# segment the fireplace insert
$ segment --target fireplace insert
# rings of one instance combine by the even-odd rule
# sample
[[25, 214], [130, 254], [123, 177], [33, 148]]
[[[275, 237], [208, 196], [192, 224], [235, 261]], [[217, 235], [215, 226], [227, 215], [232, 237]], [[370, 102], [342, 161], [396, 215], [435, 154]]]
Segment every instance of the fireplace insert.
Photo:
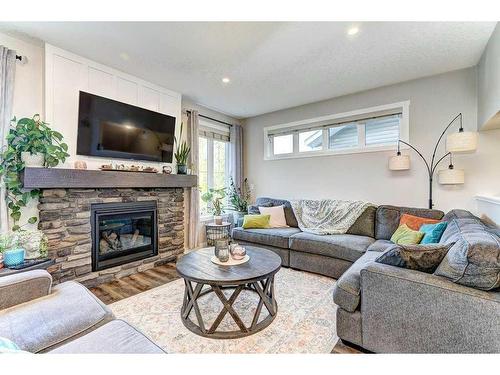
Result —
[[91, 204], [92, 245], [92, 270], [97, 271], [154, 256], [158, 254], [157, 217], [157, 209], [156, 202], [145, 202], [113, 203]]

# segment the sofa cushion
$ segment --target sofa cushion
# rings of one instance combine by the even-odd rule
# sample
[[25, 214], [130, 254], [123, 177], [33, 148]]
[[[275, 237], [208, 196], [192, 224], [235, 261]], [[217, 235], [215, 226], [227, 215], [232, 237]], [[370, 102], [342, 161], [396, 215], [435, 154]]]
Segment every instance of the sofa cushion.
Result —
[[35, 353], [60, 344], [66, 340], [95, 328], [113, 319], [113, 313], [84, 286], [78, 283], [69, 281], [58, 285], [52, 289], [52, 293], [47, 296], [6, 309], [0, 311], [0, 336], [6, 337], [13, 341], [23, 350]]
[[443, 217], [444, 213], [442, 211], [436, 210], [418, 208], [402, 207], [384, 205], [377, 207], [375, 227], [375, 238], [389, 240], [399, 226], [401, 215], [406, 213], [411, 215], [439, 220]]
[[377, 206], [368, 206], [365, 210], [349, 229], [345, 234], [352, 234], [371, 237], [375, 237], [375, 218]]
[[456, 283], [474, 288], [485, 290], [492, 290], [500, 287], [500, 238], [492, 232], [488, 230], [482, 222], [473, 218], [466, 219], [456, 219], [448, 223], [448, 227], [442, 237], [442, 243], [450, 243], [455, 242], [435, 272], [436, 275], [445, 277]]
[[233, 239], [238, 240], [282, 248], [287, 249], [289, 248], [289, 238], [293, 235], [302, 232], [297, 228], [279, 228], [257, 229], [245, 229], [238, 227], [233, 229], [232, 234]]
[[298, 228], [298, 223], [292, 208], [291, 203], [287, 200], [279, 199], [264, 197], [257, 197], [255, 204], [248, 207], [248, 214], [260, 214], [259, 207], [271, 207], [283, 205], [284, 209], [286, 222], [288, 226]]
[[447, 213], [443, 216], [442, 221], [450, 222], [451, 221], [455, 219], [475, 218], [479, 220], [477, 217], [470, 212], [466, 210], [458, 209], [453, 209]]
[[345, 260], [353, 262], [361, 257], [371, 243], [375, 241], [374, 239], [370, 237], [344, 234], [326, 235], [319, 235], [303, 232], [301, 232], [290, 237], [290, 249], [298, 251], [316, 254]]
[[333, 299], [335, 303], [343, 309], [349, 312], [355, 312], [360, 303], [360, 291], [361, 287], [360, 282], [360, 271], [368, 264], [375, 261], [375, 259], [381, 254], [375, 251], [366, 252], [361, 258], [360, 258], [338, 279], [334, 287], [333, 294]]
[[144, 335], [129, 324], [121, 320], [114, 320], [97, 329], [84, 336], [80, 337], [53, 350], [49, 353], [62, 354], [155, 354], [160, 354], [165, 352]]
[[386, 251], [386, 250], [394, 245], [393, 241], [380, 239], [381, 240], [377, 240], [370, 245], [367, 249], [367, 251], [382, 252]]

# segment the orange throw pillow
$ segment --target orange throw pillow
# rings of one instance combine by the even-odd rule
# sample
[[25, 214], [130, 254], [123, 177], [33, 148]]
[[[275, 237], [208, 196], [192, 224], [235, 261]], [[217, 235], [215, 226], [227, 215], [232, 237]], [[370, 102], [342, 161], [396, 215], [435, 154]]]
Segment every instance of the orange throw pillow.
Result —
[[404, 224], [406, 224], [410, 229], [418, 231], [423, 224], [432, 224], [440, 222], [440, 220], [433, 219], [420, 217], [408, 214], [403, 214], [400, 219], [400, 223], [399, 224], [400, 226]]

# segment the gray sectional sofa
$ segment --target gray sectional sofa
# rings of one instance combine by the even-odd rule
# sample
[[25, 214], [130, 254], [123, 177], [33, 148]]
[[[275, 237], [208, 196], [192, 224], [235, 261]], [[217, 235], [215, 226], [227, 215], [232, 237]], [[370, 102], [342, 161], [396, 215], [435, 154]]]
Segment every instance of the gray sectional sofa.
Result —
[[[446, 243], [460, 240], [466, 242], [499, 241], [498, 230], [488, 226], [468, 211], [454, 210], [444, 215], [442, 211], [406, 207], [384, 206], [368, 208], [345, 235], [332, 235], [322, 236], [302, 232], [298, 230], [289, 201], [269, 198], [258, 198], [255, 206], [249, 208], [249, 213], [255, 213], [258, 206], [285, 205], [285, 217], [290, 228], [278, 229], [244, 229], [240, 227], [233, 229], [232, 236], [239, 243], [264, 247], [274, 251], [281, 256], [283, 266], [317, 273], [338, 279], [335, 285], [333, 299], [337, 307], [337, 335], [344, 341], [372, 352], [385, 353], [438, 353], [459, 352], [500, 353], [500, 290], [486, 291], [457, 284], [444, 277], [378, 263], [374, 260], [392, 244], [390, 237], [397, 228], [402, 214], [407, 213], [418, 216], [442, 220], [455, 223], [447, 227], [441, 241]], [[495, 260], [500, 268], [500, 250]]]
[[22, 273], [0, 277], [0, 337], [4, 337], [15, 343], [21, 350], [33, 353], [103, 353], [107, 354], [130, 353], [164, 353], [163, 350], [129, 324], [121, 320], [117, 320], [109, 309], [86, 288], [77, 282], [67, 281], [52, 288], [52, 279], [49, 273], [43, 270], [35, 270]]

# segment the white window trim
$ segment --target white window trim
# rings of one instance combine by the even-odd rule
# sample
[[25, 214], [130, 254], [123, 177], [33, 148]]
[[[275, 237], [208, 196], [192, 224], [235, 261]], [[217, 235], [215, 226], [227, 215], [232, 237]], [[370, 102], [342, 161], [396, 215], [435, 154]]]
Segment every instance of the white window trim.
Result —
[[[400, 139], [409, 143], [409, 114], [410, 100], [405, 101], [340, 113], [292, 122], [283, 124], [275, 125], [264, 128], [264, 160], [276, 160], [338, 155], [352, 154], [395, 150], [398, 145], [378, 146], [368, 146], [361, 144], [356, 147], [343, 150], [335, 150], [327, 149], [315, 151], [302, 152], [298, 152], [298, 136], [294, 136], [294, 149], [293, 153], [273, 155], [273, 143], [269, 135], [270, 132], [282, 129], [293, 128], [298, 131], [302, 129], [307, 129], [311, 127], [311, 124], [334, 120], [340, 122], [344, 119], [366, 115], [367, 119], [371, 115], [379, 112], [396, 110], [401, 112], [400, 133]], [[358, 134], [361, 139], [362, 135], [358, 128]], [[403, 149], [408, 148], [401, 145]], [[364, 133], [364, 126], [362, 130]]]

